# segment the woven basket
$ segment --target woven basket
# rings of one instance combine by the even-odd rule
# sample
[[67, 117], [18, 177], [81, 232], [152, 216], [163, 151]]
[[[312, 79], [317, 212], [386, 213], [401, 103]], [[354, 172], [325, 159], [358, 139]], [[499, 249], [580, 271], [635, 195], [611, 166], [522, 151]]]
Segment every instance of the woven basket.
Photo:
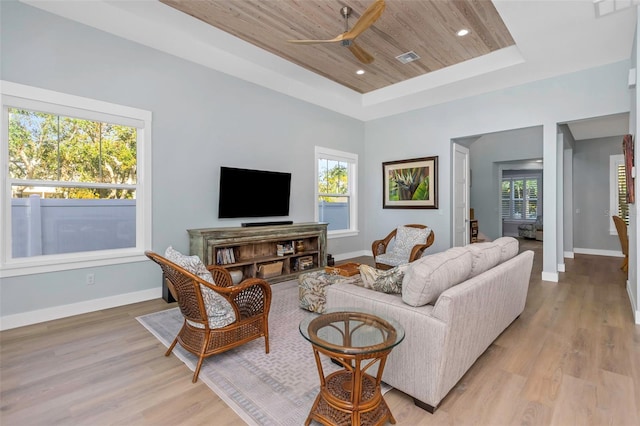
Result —
[[275, 263], [261, 264], [258, 268], [257, 276], [264, 279], [276, 276], [281, 275], [283, 266], [283, 262], [273, 262]]

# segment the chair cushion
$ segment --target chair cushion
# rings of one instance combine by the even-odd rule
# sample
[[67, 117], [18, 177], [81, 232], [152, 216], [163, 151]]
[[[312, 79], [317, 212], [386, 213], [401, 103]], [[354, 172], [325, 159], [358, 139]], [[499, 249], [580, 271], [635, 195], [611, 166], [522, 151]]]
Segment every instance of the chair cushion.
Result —
[[431, 231], [429, 228], [418, 228], [399, 226], [397, 229], [394, 244], [389, 250], [389, 254], [399, 257], [401, 257], [405, 259], [404, 263], [408, 262], [409, 257], [414, 246], [420, 244], [425, 244], [428, 236]]
[[[208, 318], [210, 328], [222, 328], [236, 321], [235, 313], [233, 308], [229, 302], [222, 296], [213, 290], [201, 284], [200, 287]], [[166, 258], [177, 265], [210, 283], [215, 284], [212, 276], [200, 259], [197, 255], [189, 256], [183, 254], [169, 246], [164, 254]], [[201, 324], [188, 321], [193, 327], [204, 328]]]
[[425, 256], [409, 264], [404, 276], [402, 287], [402, 300], [410, 306], [422, 306], [436, 301], [442, 292], [455, 285], [467, 279], [472, 269], [473, 257], [470, 251], [465, 247], [454, 247], [443, 252]]
[[500, 263], [504, 262], [512, 258], [518, 254], [519, 250], [519, 244], [518, 240], [512, 237], [501, 237], [493, 241], [493, 243], [501, 247], [501, 254]]
[[398, 255], [391, 253], [385, 253], [375, 256], [375, 262], [378, 263], [383, 264], [395, 267], [408, 262], [409, 256]]
[[405, 263], [387, 270], [380, 270], [364, 264], [359, 266], [360, 274], [362, 281], [364, 287], [381, 292], [393, 294], [398, 294], [402, 292], [402, 281], [409, 263]]

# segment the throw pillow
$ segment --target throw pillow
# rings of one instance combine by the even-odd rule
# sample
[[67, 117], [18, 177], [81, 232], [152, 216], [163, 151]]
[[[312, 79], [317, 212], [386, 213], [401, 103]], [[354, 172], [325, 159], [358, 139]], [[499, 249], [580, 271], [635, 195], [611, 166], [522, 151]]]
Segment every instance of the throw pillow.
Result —
[[402, 287], [402, 300], [410, 306], [422, 306], [436, 301], [442, 292], [455, 285], [467, 279], [472, 269], [473, 258], [471, 253], [468, 249], [461, 247], [455, 247], [443, 252], [425, 256], [409, 264], [404, 276]]
[[364, 287], [370, 289], [381, 292], [393, 294], [398, 294], [402, 292], [402, 281], [408, 264], [406, 263], [387, 270], [380, 270], [367, 265], [359, 265], [360, 274]]
[[517, 255], [519, 250], [519, 244], [518, 240], [512, 237], [500, 237], [493, 242], [497, 245], [501, 247], [501, 256], [500, 263], [501, 263]]
[[389, 252], [395, 255], [408, 259], [414, 246], [420, 244], [425, 244], [428, 236], [431, 231], [429, 228], [417, 228], [401, 226], [397, 228], [394, 245], [390, 248]]
[[473, 258], [472, 267], [469, 278], [476, 276], [492, 268], [501, 262], [501, 246], [496, 244], [493, 242], [484, 242], [482, 243], [476, 243], [466, 246], [472, 254]]
[[[230, 303], [222, 296], [208, 287], [201, 284], [200, 288], [209, 321], [210, 328], [221, 328], [234, 322], [236, 319], [234, 310]], [[212, 275], [197, 255], [189, 256], [183, 254], [169, 246], [165, 253], [165, 257], [172, 262], [206, 281], [215, 285]], [[197, 323], [189, 322], [192, 325], [197, 327], [202, 326]]]

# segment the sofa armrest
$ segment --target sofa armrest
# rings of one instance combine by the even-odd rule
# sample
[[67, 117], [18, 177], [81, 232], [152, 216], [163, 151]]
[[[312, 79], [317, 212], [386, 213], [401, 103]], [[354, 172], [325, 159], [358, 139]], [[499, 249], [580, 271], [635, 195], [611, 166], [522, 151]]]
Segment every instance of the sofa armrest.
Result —
[[447, 355], [443, 369], [444, 375], [439, 379], [440, 387], [438, 393], [445, 396], [477, 359], [491, 344], [523, 311], [525, 306], [534, 255], [532, 251], [526, 251], [515, 257], [442, 293], [436, 302], [432, 313], [434, 317], [448, 324], [449, 328], [444, 350]]
[[437, 388], [435, 379], [440, 373], [445, 356], [443, 350], [447, 333], [447, 324], [431, 316], [433, 305], [415, 307], [405, 304], [399, 294], [387, 294], [345, 283], [332, 285], [327, 288], [326, 309], [347, 307], [362, 309], [398, 321], [405, 329], [405, 339], [391, 351], [386, 363], [382, 379], [390, 385], [428, 404], [437, 405], [435, 390]]

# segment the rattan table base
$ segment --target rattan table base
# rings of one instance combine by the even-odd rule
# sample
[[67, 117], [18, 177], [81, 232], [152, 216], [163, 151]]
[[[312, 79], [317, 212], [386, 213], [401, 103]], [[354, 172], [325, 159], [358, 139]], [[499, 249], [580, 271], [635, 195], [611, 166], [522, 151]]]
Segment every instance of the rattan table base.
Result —
[[326, 386], [322, 387], [320, 392], [316, 399], [305, 424], [309, 425], [312, 419], [326, 425], [350, 426], [355, 425], [381, 425], [389, 421], [395, 425], [395, 420], [388, 406], [382, 397], [380, 389], [374, 377], [366, 374], [362, 376], [361, 396], [360, 401], [366, 408], [362, 410], [351, 406], [353, 386], [351, 373], [343, 369], [326, 377]]
[[[395, 425], [395, 420], [381, 393], [381, 379], [388, 354], [404, 337], [404, 330], [400, 324], [363, 311], [337, 310], [326, 312], [320, 316], [303, 320], [300, 325], [300, 332], [312, 345], [320, 380], [320, 391], [305, 422], [307, 426], [314, 420], [326, 425], [349, 426], [372, 425], [383, 425], [388, 421]], [[329, 357], [343, 369], [325, 375], [320, 355]], [[366, 372], [372, 371], [378, 367], [374, 377]]]

